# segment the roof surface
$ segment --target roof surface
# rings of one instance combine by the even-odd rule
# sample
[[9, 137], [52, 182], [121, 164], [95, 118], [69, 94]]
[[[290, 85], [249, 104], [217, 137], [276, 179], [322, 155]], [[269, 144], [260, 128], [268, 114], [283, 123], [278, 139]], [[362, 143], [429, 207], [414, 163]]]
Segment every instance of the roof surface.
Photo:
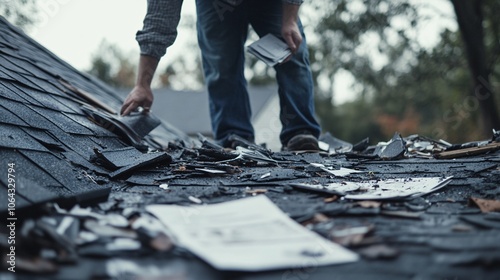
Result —
[[[0, 177], [1, 186], [0, 199], [7, 202], [8, 175], [6, 165], [13, 162], [16, 184], [16, 210], [30, 209], [19, 222], [17, 257], [28, 263], [37, 261], [38, 266], [24, 267], [19, 262], [16, 277], [34, 279], [72, 279], [109, 278], [122, 279], [131, 275], [139, 275], [145, 278], [160, 277], [164, 279], [500, 279], [500, 214], [496, 212], [486, 213], [470, 202], [471, 197], [493, 200], [500, 200], [500, 151], [473, 157], [443, 160], [415, 158], [385, 161], [344, 155], [332, 155], [316, 153], [297, 154], [284, 152], [267, 154], [266, 161], [246, 156], [236, 161], [233, 154], [214, 148], [208, 143], [201, 147], [183, 146], [184, 135], [165, 123], [146, 141], [150, 148], [163, 148], [168, 152], [141, 153], [117, 135], [95, 124], [84, 116], [80, 104], [93, 105], [96, 110], [105, 111], [119, 108], [121, 101], [111, 89], [94, 78], [78, 72], [2, 19], [0, 23], [0, 160], [5, 171]], [[292, 269], [254, 273], [226, 272], [218, 271], [181, 248], [166, 250], [152, 250], [148, 233], [126, 226], [144, 213], [144, 206], [152, 204], [171, 204], [218, 203], [258, 194], [268, 196], [276, 205], [296, 221], [361, 255], [363, 259], [354, 263], [330, 266], [315, 266], [313, 262]], [[396, 178], [443, 177], [453, 176], [451, 182], [442, 189], [425, 196], [407, 200], [372, 201], [362, 203], [331, 194], [294, 188], [296, 183], [323, 184]], [[98, 199], [105, 201], [90, 208], [91, 213], [66, 215], [64, 210], [55, 211], [53, 207], [39, 208], [47, 202], [58, 202], [65, 206]], [[109, 245], [118, 236], [141, 240], [140, 247], [132, 250], [111, 250]], [[311, 167], [310, 163], [320, 163], [333, 169], [340, 167], [353, 168], [363, 172], [339, 178], [321, 169]], [[97, 239], [89, 242], [82, 234], [93, 232]], [[225, 172], [213, 173], [202, 168], [216, 169]], [[0, 232], [4, 241], [8, 233], [3, 228]], [[2, 270], [0, 277], [11, 275]], [[1, 213], [7, 210], [3, 201]], [[125, 219], [125, 225], [116, 225]], [[3, 240], [0, 245], [8, 248]]]

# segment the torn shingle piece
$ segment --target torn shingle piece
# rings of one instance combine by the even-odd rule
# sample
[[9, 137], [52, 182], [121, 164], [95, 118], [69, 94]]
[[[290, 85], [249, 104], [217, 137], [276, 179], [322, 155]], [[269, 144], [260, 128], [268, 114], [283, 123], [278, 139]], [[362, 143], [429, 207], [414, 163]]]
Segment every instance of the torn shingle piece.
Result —
[[165, 172], [159, 172], [141, 171], [137, 171], [129, 177], [126, 181], [127, 183], [138, 185], [155, 186], [159, 184], [156, 180], [160, 180], [162, 176], [165, 176]]
[[135, 132], [133, 130], [116, 119], [117, 117], [113, 115], [103, 112], [97, 110], [89, 106], [82, 106], [82, 111], [92, 120], [99, 125], [114, 133], [119, 136], [125, 141], [133, 145], [138, 147], [143, 146], [142, 142], [142, 138]]
[[115, 135], [111, 135], [113, 136], [106, 137], [100, 136], [102, 137], [90, 137], [90, 140], [103, 149], [120, 149], [129, 146], [122, 141]]
[[22, 151], [20, 152], [36, 164], [39, 168], [43, 170], [53, 178], [61, 185], [63, 186], [63, 189], [52, 190], [53, 192], [60, 191], [66, 196], [75, 197], [79, 200], [78, 196], [82, 196], [82, 201], [87, 198], [91, 198], [95, 195], [105, 195], [106, 198], [109, 193], [109, 188], [97, 185], [83, 175], [71, 166], [69, 162], [60, 160], [50, 153], [26, 151]]
[[171, 156], [164, 152], [157, 152], [155, 153], [150, 153], [144, 154], [140, 157], [135, 159], [134, 162], [117, 170], [110, 174], [110, 178], [115, 178], [119, 177], [124, 176], [135, 170], [148, 166], [158, 164], [169, 164], [172, 160]]
[[15, 126], [10, 125], [0, 124], [0, 147], [10, 148], [15, 149], [21, 149], [41, 151], [47, 151], [49, 150], [31, 137], [20, 128]]
[[121, 116], [117, 118], [119, 121], [127, 126], [133, 131], [141, 138], [149, 134], [150, 132], [161, 124], [161, 121], [157, 117], [150, 113], [135, 113], [133, 112], [126, 116], [121, 117]]
[[359, 173], [363, 173], [363, 171], [356, 170], [347, 168], [340, 167], [340, 169], [334, 169], [328, 168], [324, 165], [319, 163], [311, 163], [309, 164], [313, 167], [319, 168], [324, 171], [329, 173], [337, 177], [344, 177], [352, 174]]
[[319, 137], [319, 141], [323, 142], [329, 145], [327, 150], [331, 153], [344, 153], [352, 151], [353, 147], [353, 145], [352, 144], [337, 138], [333, 136], [328, 132]]
[[389, 143], [382, 148], [378, 154], [380, 158], [385, 159], [395, 159], [399, 158], [403, 156], [405, 151], [405, 145], [404, 141], [399, 133], [395, 133], [393, 137], [389, 142]]
[[98, 174], [106, 175], [110, 172], [106, 170], [105, 169], [91, 163], [80, 155], [72, 151], [68, 151], [62, 153], [64, 157], [74, 165], [83, 167], [87, 169], [95, 172]]
[[314, 163], [321, 162], [325, 159], [318, 153], [306, 153], [298, 154], [291, 152], [281, 152], [279, 153], [275, 153], [271, 156], [275, 159], [281, 161], [301, 162]]
[[242, 158], [243, 159], [254, 160], [260, 162], [264, 162], [269, 163], [278, 164], [278, 161], [256, 150], [253, 150], [249, 149], [239, 146], [237, 146], [235, 151], [231, 152], [238, 156], [234, 159], [222, 161], [219, 162], [229, 162], [238, 159]]
[[144, 154], [135, 148], [133, 147], [126, 147], [121, 149], [109, 150], [93, 150], [97, 156], [105, 161], [106, 165], [110, 167], [110, 169], [116, 169], [133, 164], [135, 162], [139, 161]]

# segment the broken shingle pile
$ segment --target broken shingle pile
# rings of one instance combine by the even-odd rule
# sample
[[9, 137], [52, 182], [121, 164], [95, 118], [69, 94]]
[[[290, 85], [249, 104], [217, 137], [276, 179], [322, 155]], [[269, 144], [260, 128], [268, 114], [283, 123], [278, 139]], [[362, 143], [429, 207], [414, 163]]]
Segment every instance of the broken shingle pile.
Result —
[[[455, 145], [418, 136], [402, 137], [398, 134], [386, 143], [371, 147], [367, 139], [354, 145], [327, 135], [323, 139], [329, 153], [274, 153], [240, 139], [240, 148], [227, 152], [203, 137], [198, 144], [164, 123], [140, 140], [112, 112], [121, 105], [121, 100], [107, 86], [69, 66], [5, 21], [0, 19], [0, 145], [2, 166], [15, 162], [16, 188], [16, 211], [21, 210], [16, 226], [17, 275], [29, 277], [30, 273], [49, 274], [50, 279], [130, 278], [215, 279], [331, 279], [333, 275], [340, 279], [406, 279], [500, 279], [500, 220], [498, 206], [500, 198], [500, 152], [495, 150], [497, 131], [491, 141]], [[362, 257], [356, 262], [321, 267], [315, 260], [321, 257], [319, 251], [306, 245], [302, 253], [311, 260], [291, 269], [250, 273], [218, 270], [192, 255], [145, 207], [153, 205], [199, 206], [183, 208], [179, 218], [195, 220], [204, 205], [264, 195], [293, 220], [329, 240], [347, 248]], [[8, 176], [0, 174], [0, 200], [7, 201]], [[214, 224], [213, 235], [234, 237], [235, 232], [223, 227], [215, 227], [216, 221], [203, 219]], [[5, 228], [0, 231], [2, 252], [8, 247], [8, 233]], [[266, 236], [266, 228], [255, 224], [252, 237]], [[74, 204], [102, 200], [90, 207]], [[0, 203], [2, 213], [7, 213], [6, 203]], [[6, 269], [0, 272], [0, 278], [9, 273]], [[234, 252], [236, 258], [246, 252]]]

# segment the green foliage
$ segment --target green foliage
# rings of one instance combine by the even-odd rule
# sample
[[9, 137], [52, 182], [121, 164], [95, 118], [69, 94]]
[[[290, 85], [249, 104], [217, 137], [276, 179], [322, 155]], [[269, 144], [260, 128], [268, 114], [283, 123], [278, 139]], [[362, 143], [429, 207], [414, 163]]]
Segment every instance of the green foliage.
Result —
[[0, 15], [8, 20], [8, 21], [17, 26], [24, 29], [30, 26], [35, 23], [37, 13], [36, 4], [36, 0], [0, 0]]
[[[327, 99], [320, 100], [316, 98], [316, 111], [319, 116], [328, 116], [332, 119], [321, 118], [320, 123], [323, 130], [331, 132], [335, 137], [348, 140], [354, 143], [359, 141], [369, 136], [372, 139], [385, 139], [377, 124], [374, 120], [374, 109], [371, 103], [361, 99], [356, 100], [352, 102], [346, 103], [341, 106], [332, 106], [330, 101]], [[329, 121], [331, 120], [339, 120], [337, 121]]]
[[100, 44], [96, 53], [92, 56], [91, 67], [88, 71], [91, 74], [97, 77], [103, 81], [115, 87], [130, 88], [134, 86], [136, 73], [136, 66], [134, 62], [130, 61], [129, 56], [125, 54], [119, 47], [110, 43], [105, 40], [103, 40]]
[[[411, 36], [411, 31], [427, 20], [418, 11], [427, 7], [423, 5], [411, 5], [406, 1], [391, 1], [385, 0], [363, 1], [332, 0], [316, 2], [317, 13], [322, 15], [316, 26], [316, 32], [321, 35], [317, 44], [310, 46], [312, 67], [318, 90], [317, 112], [324, 130], [332, 132], [336, 136], [352, 142], [358, 141], [365, 136], [370, 136], [373, 142], [389, 139], [396, 130], [406, 135], [416, 133], [453, 142], [461, 142], [481, 139], [478, 123], [479, 108], [476, 100], [469, 95], [473, 85], [469, 72], [463, 45], [458, 31], [443, 30], [440, 43], [430, 50], [421, 47], [415, 36]], [[355, 101], [337, 106], [328, 101], [333, 98], [333, 83], [337, 72], [342, 69], [349, 72], [354, 77], [359, 96]], [[498, 17], [493, 16], [495, 9], [487, 9], [485, 25], [492, 68], [498, 70], [499, 42], [498, 37]], [[498, 9], [498, 1], [486, 0], [485, 5], [493, 5]], [[325, 78], [332, 83], [322, 87], [318, 81]], [[367, 40], [372, 49], [366, 50]]]
[[[500, 1], [494, 0], [483, 0], [484, 10], [483, 8], [484, 17], [485, 43], [487, 51], [487, 61], [489, 66], [490, 76], [492, 84], [497, 84], [496, 88], [498, 93], [499, 88], [498, 84], [500, 83], [500, 18], [496, 12], [500, 10]], [[500, 98], [497, 98], [498, 104], [500, 107]]]

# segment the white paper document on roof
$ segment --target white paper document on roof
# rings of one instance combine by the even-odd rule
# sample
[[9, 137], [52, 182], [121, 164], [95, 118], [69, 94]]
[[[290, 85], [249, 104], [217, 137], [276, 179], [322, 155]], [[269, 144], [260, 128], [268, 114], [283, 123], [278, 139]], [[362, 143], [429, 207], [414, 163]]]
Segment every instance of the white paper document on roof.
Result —
[[357, 261], [358, 257], [355, 253], [327, 240], [298, 224], [285, 214], [264, 195], [211, 205], [189, 207], [170, 205], [148, 205], [146, 209], [162, 221], [177, 244], [188, 249], [218, 269], [223, 270], [257, 271], [274, 269], [337, 264]]
[[258, 40], [249, 45], [247, 49], [249, 53], [251, 53], [264, 62], [269, 66], [274, 66], [279, 63], [283, 62], [291, 53], [290, 49], [286, 43], [277, 37], [271, 34], [267, 34]]

